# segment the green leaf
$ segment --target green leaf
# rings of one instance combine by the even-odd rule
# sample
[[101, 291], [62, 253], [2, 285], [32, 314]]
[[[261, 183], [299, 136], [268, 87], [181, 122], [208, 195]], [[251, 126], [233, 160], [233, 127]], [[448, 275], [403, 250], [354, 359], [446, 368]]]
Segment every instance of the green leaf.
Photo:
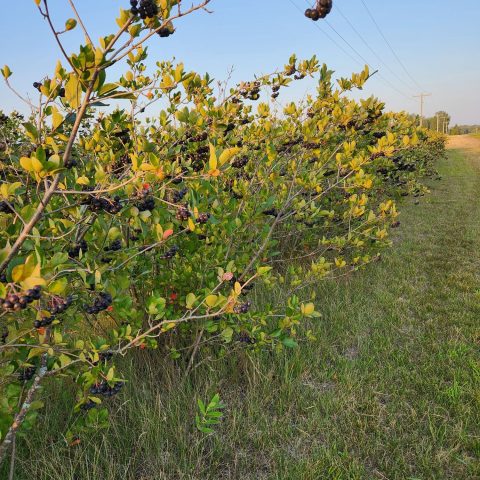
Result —
[[234, 332], [232, 328], [230, 327], [226, 327], [221, 333], [222, 338], [223, 338], [226, 343], [230, 343], [232, 340], [233, 334]]
[[191, 309], [193, 306], [196, 300], [196, 297], [194, 293], [189, 293], [186, 298], [186, 307], [187, 309]]
[[39, 135], [37, 128], [31, 123], [27, 123], [29, 122], [25, 123], [24, 122], [23, 126], [25, 129], [28, 137], [32, 139], [35, 142], [37, 142]]
[[34, 400], [30, 405], [30, 410], [37, 410], [43, 408], [44, 404], [44, 402], [40, 400]]
[[257, 274], [260, 275], [264, 275], [273, 269], [269, 266], [264, 266], [262, 267], [257, 268]]
[[65, 292], [68, 282], [66, 277], [64, 277], [53, 282], [49, 285], [48, 290], [51, 293], [55, 295], [61, 295]]
[[77, 26], [77, 22], [75, 19], [71, 18], [65, 22], [65, 30], [68, 31], [72, 30]]
[[105, 96], [112, 93], [114, 91], [118, 88], [118, 85], [111, 83], [107, 83], [102, 86], [98, 92], [99, 96]]
[[298, 344], [294, 339], [290, 338], [286, 338], [282, 340], [282, 344], [287, 347], [290, 348], [294, 348], [298, 347]]

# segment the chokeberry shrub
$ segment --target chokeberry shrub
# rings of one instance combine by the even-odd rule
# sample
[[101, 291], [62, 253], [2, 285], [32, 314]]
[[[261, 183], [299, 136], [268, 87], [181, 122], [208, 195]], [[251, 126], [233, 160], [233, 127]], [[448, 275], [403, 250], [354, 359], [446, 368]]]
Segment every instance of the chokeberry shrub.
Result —
[[[434, 162], [443, 151], [444, 140], [418, 128], [408, 115], [388, 113], [376, 98], [354, 101], [345, 94], [369, 80], [369, 70], [333, 81], [333, 72], [313, 58], [301, 62], [293, 55], [283, 69], [234, 86], [226, 95], [216, 95], [212, 77], [187, 70], [183, 64], [159, 60], [157, 72], [147, 73], [147, 43], [174, 33], [173, 25], [186, 15], [207, 7], [207, 0], [186, 9], [176, 0], [130, 1], [117, 20], [119, 30], [93, 43], [85, 29], [86, 43], [57, 63], [50, 75], [32, 85], [40, 99], [32, 107], [31, 117], [25, 120], [16, 114], [0, 116], [0, 417], [0, 461], [17, 433], [30, 427], [42, 405], [38, 391], [47, 377], [77, 386], [79, 421], [69, 435], [78, 435], [89, 425], [106, 421], [104, 401], [120, 392], [123, 381], [115, 368], [115, 359], [137, 348], [159, 349], [177, 359], [191, 345], [201, 345], [219, 356], [230, 350], [293, 347], [310, 335], [301, 328], [304, 319], [318, 316], [307, 287], [327, 277], [347, 275], [378, 259], [382, 249], [389, 245], [389, 229], [399, 224], [394, 200], [403, 195], [426, 193], [421, 178], [434, 174]], [[306, 77], [318, 78], [317, 92], [301, 102], [286, 104], [282, 111], [275, 109], [282, 90]], [[68, 20], [62, 33], [53, 26], [48, 0], [35, 1], [63, 49], [63, 37], [75, 28], [85, 28], [82, 21]], [[268, 305], [257, 303], [253, 294], [258, 284], [265, 290], [282, 287], [286, 302]], [[123, 64], [126, 72], [114, 79], [110, 66]], [[6, 65], [1, 72], [10, 86], [12, 71]], [[108, 108], [111, 102], [124, 101], [124, 107]], [[328, 10], [332, 2], [318, 2]]]

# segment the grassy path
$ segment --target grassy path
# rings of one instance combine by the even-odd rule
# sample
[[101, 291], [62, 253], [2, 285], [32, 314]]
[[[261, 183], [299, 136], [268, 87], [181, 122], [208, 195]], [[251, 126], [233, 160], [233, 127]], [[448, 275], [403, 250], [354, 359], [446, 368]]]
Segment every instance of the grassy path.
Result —
[[[402, 227], [395, 236], [396, 248], [385, 254], [383, 262], [354, 277], [347, 285], [321, 285], [316, 303], [324, 315], [314, 326], [318, 341], [279, 357], [263, 357], [253, 369], [248, 360], [222, 364], [217, 372], [201, 369], [185, 383], [175, 379], [175, 372], [145, 368], [145, 361], [134, 368], [134, 377], [124, 397], [126, 404], [107, 435], [74, 450], [51, 444], [48, 436], [28, 440], [30, 451], [19, 456], [18, 479], [87, 480], [227, 479], [316, 480], [324, 479], [453, 480], [480, 479], [480, 226], [480, 139], [455, 138], [448, 158], [439, 165], [443, 180], [432, 185], [432, 193], [417, 206], [412, 203], [402, 206]], [[194, 392], [210, 392], [219, 390], [227, 404], [226, 417], [216, 436], [205, 440], [193, 431], [192, 421]], [[46, 420], [50, 433], [62, 427], [63, 417], [53, 410]]]

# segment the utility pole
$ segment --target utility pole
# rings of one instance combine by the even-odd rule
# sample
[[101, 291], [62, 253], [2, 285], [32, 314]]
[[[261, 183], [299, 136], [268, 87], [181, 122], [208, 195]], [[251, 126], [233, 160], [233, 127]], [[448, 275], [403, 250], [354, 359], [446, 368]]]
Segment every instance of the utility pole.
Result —
[[439, 132], [439, 115], [438, 113], [436, 114], [437, 120], [437, 127], [436, 131]]
[[424, 109], [424, 98], [433, 95], [431, 94], [422, 93], [419, 95], [413, 97], [416, 98], [420, 98], [420, 127], [424, 126], [423, 125]]

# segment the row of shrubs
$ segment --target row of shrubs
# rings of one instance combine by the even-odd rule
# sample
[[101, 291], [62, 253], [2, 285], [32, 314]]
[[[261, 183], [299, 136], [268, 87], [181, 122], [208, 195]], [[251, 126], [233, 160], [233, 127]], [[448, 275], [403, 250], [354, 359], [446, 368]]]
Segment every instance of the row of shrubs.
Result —
[[[116, 82], [106, 83], [110, 37], [105, 37], [99, 48], [105, 52], [102, 61], [89, 43], [69, 59], [75, 70], [58, 65], [51, 77], [37, 83], [41, 106], [28, 120], [17, 114], [0, 116], [0, 436], [5, 450], [20, 426], [30, 428], [43, 404], [37, 390], [48, 376], [77, 385], [79, 420], [69, 435], [76, 436], [93, 424], [105, 421], [107, 411], [101, 404], [121, 390], [123, 376], [115, 368], [116, 359], [133, 349], [156, 348], [187, 367], [200, 347], [210, 349], [215, 357], [234, 349], [293, 348], [310, 335], [301, 323], [318, 316], [322, 305], [315, 307], [311, 286], [326, 278], [345, 276], [379, 259], [383, 248], [390, 246], [389, 231], [400, 225], [395, 201], [404, 195], [423, 196], [427, 191], [422, 179], [435, 176], [435, 161], [444, 153], [444, 138], [417, 127], [407, 114], [385, 112], [385, 105], [373, 97], [356, 102], [347, 94], [354, 89], [361, 89], [369, 77], [369, 70], [333, 82], [333, 72], [315, 58], [301, 62], [293, 55], [282, 70], [240, 84], [219, 96], [215, 91], [212, 77], [185, 70], [184, 65], [159, 61], [156, 73], [146, 74], [147, 49], [139, 45], [128, 54], [128, 69]], [[318, 78], [317, 91], [301, 101], [280, 106], [279, 99], [285, 89], [306, 77]], [[139, 29], [128, 33], [134, 37], [155, 27], [138, 18], [133, 20], [123, 11], [118, 23], [127, 22]], [[286, 302], [269, 302], [269, 290], [282, 285]], [[255, 302], [253, 292], [261, 287], [264, 302]], [[107, 106], [120, 100], [129, 104], [113, 109]], [[3, 69], [7, 81], [12, 71]]]

